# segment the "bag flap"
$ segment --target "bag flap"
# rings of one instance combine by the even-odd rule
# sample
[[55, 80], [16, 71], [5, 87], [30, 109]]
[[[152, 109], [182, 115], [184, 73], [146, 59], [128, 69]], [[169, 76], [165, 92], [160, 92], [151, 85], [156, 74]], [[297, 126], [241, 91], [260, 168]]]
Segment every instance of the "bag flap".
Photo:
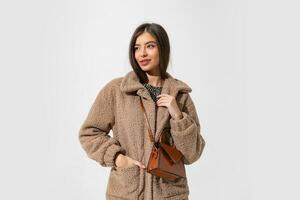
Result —
[[173, 147], [163, 143], [160, 143], [160, 145], [162, 148], [168, 155], [174, 163], [178, 162], [181, 158], [182, 157], [182, 153], [180, 151]]

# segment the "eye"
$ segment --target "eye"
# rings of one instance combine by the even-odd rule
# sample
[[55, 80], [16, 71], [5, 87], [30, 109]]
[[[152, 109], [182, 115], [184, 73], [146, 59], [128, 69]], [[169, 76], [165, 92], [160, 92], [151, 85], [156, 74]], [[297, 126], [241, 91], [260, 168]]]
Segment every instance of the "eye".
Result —
[[155, 45], [151, 44], [146, 47], [148, 47], [152, 48], [156, 46]]
[[134, 47], [135, 52], [138, 48], [139, 47]]

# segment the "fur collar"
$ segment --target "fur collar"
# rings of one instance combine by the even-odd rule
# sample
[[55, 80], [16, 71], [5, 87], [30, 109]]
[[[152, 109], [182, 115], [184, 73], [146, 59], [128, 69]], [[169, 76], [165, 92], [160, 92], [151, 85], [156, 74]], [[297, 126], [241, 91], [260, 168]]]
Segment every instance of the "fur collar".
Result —
[[[184, 93], [188, 93], [192, 91], [191, 87], [187, 85], [187, 84], [180, 80], [176, 79], [167, 72], [168, 78], [166, 78], [162, 89], [162, 94], [169, 94], [173, 96], [175, 96], [180, 92]], [[128, 93], [137, 91], [138, 94], [142, 92], [145, 88], [139, 81], [138, 77], [134, 71], [132, 70], [125, 75], [121, 83], [120, 87], [121, 91]]]

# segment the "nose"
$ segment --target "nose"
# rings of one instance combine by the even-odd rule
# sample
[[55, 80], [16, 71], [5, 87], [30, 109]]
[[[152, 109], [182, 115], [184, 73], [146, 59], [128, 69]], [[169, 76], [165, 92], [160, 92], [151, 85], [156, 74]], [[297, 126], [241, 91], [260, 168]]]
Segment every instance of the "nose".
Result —
[[147, 52], [145, 48], [143, 48], [141, 54], [142, 58], [143, 57], [147, 56]]

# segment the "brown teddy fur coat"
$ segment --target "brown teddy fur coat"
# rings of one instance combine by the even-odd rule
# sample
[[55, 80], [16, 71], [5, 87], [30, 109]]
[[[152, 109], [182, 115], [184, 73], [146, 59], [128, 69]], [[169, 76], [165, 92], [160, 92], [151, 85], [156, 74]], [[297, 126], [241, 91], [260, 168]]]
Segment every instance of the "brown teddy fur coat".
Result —
[[[115, 78], [109, 82], [101, 89], [94, 102], [85, 120], [80, 129], [79, 136], [80, 142], [88, 157], [96, 161], [102, 166], [107, 167], [111, 167], [106, 194], [106, 198], [111, 200], [128, 199], [155, 200], [166, 199], [179, 200], [188, 199], [189, 192], [188, 179], [181, 178], [176, 182], [168, 182], [149, 173], [137, 166], [126, 168], [120, 168], [116, 167], [114, 161], [116, 153], [121, 152], [130, 157], [141, 162], [146, 166], [148, 161], [152, 146], [148, 136], [146, 122], [140, 105], [139, 98], [142, 98], [152, 131], [158, 140], [157, 136], [165, 127], [169, 128], [173, 139], [177, 149], [181, 151], [184, 157], [184, 162], [186, 165], [191, 164], [200, 158], [205, 144], [205, 142], [201, 134], [199, 121], [195, 106], [189, 94], [192, 90], [186, 83], [174, 78], [168, 73], [168, 77], [165, 81], [161, 93], [175, 96], [179, 107], [184, 117], [176, 120], [170, 117], [168, 109], [163, 106], [157, 106], [151, 97], [148, 91], [140, 82], [134, 71], [130, 71], [123, 77]], [[113, 136], [109, 135], [110, 130], [112, 130]]]

